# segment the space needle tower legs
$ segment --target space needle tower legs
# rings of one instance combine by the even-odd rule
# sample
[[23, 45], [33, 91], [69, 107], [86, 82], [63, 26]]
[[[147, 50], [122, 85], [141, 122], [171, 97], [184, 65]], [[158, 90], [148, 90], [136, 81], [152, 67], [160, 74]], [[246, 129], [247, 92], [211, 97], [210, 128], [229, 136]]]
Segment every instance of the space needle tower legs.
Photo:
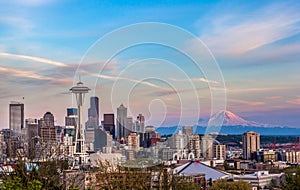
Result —
[[75, 157], [79, 158], [79, 164], [83, 164], [86, 160], [87, 152], [86, 154], [85, 147], [85, 141], [83, 124], [82, 120], [83, 106], [85, 94], [89, 92], [90, 89], [88, 87], [84, 86], [82, 82], [78, 82], [76, 86], [74, 86], [69, 90], [76, 96], [76, 100], [78, 108], [78, 120], [76, 128], [75, 147], [75, 154], [74, 152]]

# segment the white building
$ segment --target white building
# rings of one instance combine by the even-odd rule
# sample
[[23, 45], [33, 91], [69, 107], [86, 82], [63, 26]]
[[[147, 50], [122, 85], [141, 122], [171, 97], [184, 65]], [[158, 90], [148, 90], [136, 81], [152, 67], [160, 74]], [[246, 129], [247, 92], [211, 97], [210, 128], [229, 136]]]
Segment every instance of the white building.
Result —
[[259, 171], [252, 174], [242, 175], [237, 176], [233, 176], [233, 180], [236, 181], [242, 180], [243, 181], [251, 183], [251, 186], [259, 188], [257, 187], [263, 188], [263, 189], [271, 184], [272, 181], [272, 179], [276, 186], [281, 184], [280, 183], [280, 182], [284, 176], [284, 173], [276, 174], [269, 174], [269, 172], [267, 171]]

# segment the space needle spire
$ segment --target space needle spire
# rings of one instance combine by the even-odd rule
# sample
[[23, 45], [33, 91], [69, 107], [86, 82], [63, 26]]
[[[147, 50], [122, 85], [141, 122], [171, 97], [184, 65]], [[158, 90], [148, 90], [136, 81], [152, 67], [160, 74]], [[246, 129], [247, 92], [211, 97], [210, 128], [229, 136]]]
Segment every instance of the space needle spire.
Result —
[[78, 108], [78, 120], [76, 128], [75, 147], [74, 153], [75, 157], [78, 157], [79, 159], [79, 164], [83, 164], [87, 155], [87, 154], [85, 150], [85, 141], [83, 124], [82, 120], [83, 106], [85, 94], [89, 92], [90, 90], [88, 87], [84, 86], [82, 82], [80, 80], [75, 87], [74, 85], [70, 90], [76, 97], [76, 100]]

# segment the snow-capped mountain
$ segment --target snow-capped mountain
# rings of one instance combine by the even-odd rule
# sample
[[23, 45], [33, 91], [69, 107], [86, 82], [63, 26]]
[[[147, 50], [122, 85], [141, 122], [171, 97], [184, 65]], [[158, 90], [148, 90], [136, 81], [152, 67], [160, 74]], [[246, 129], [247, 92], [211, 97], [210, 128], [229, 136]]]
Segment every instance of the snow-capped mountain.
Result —
[[[212, 115], [212, 117], [208, 120], [209, 125], [214, 126], [218, 125], [227, 126], [258, 126], [262, 127], [269, 126], [266, 124], [246, 120], [235, 114], [229, 111], [221, 111]], [[221, 123], [223, 122], [223, 124]], [[222, 120], [223, 118], [223, 121]]]

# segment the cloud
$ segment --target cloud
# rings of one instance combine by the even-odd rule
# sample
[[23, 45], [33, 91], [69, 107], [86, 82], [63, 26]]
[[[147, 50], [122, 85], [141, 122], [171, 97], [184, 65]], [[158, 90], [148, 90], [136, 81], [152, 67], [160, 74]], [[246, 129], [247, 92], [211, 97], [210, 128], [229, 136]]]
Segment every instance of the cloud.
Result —
[[[11, 76], [26, 79], [34, 79], [35, 83], [39, 83], [39, 81], [50, 81], [56, 84], [72, 84], [72, 80], [65, 78], [59, 79], [61, 78], [55, 78], [47, 76], [40, 75], [35, 73], [31, 71], [28, 71], [11, 68], [4, 67], [0, 67], [0, 71], [1, 75]], [[33, 84], [33, 82], [29, 83], [32, 84]], [[20, 80], [17, 81], [20, 82]]]
[[[228, 12], [211, 15], [207, 15], [207, 19], [208, 21], [207, 26], [211, 32], [202, 33], [200, 37], [214, 53], [225, 55], [237, 56], [259, 48], [268, 44], [270, 44], [280, 40], [285, 39], [300, 33], [300, 12], [290, 4], [278, 4], [265, 6], [261, 9], [256, 9], [249, 15], [245, 16], [244, 13], [238, 13], [234, 16], [232, 12]], [[204, 24], [200, 20], [198, 23]]]
[[286, 87], [266, 87], [264, 88], [241, 88], [237, 89], [227, 88], [227, 92], [237, 93], [241, 93], [258, 92], [270, 92], [279, 91], [283, 91], [291, 89], [292, 89], [294, 88]]
[[19, 5], [32, 6], [39, 6], [46, 5], [55, 1], [56, 0], [11, 0], [11, 2]]
[[159, 89], [169, 90], [168, 89], [170, 88], [166, 88], [155, 84], [148, 81], [140, 80], [131, 78], [115, 76], [106, 75], [102, 74], [94, 73], [90, 73], [88, 74], [99, 78], [100, 78], [113, 81], [122, 80], [138, 84], [141, 84], [152, 87]]
[[3, 23], [10, 26], [21, 29], [25, 30], [29, 30], [33, 28], [34, 28], [34, 24], [28, 20], [24, 18], [20, 17], [10, 16], [0, 16], [0, 23]]
[[254, 101], [239, 100], [235, 99], [228, 99], [228, 102], [231, 103], [235, 103], [251, 106], [261, 106], [266, 104], [264, 102]]
[[52, 65], [63, 67], [67, 67], [68, 65], [64, 63], [51, 60], [38, 57], [24, 55], [14, 54], [4, 52], [0, 52], [0, 56], [7, 57], [15, 59], [29, 60], [30, 61], [38, 62], [47, 64]]
[[178, 82], [191, 82], [189, 81], [198, 82], [211, 83], [218, 84], [218, 83], [217, 81], [209, 80], [201, 77], [199, 78], [193, 78], [183, 79], [169, 78], [170, 80]]
[[282, 98], [282, 96], [269, 96], [265, 98], [268, 100], [278, 100]]
[[300, 105], [300, 97], [286, 101], [287, 103], [292, 104]]

